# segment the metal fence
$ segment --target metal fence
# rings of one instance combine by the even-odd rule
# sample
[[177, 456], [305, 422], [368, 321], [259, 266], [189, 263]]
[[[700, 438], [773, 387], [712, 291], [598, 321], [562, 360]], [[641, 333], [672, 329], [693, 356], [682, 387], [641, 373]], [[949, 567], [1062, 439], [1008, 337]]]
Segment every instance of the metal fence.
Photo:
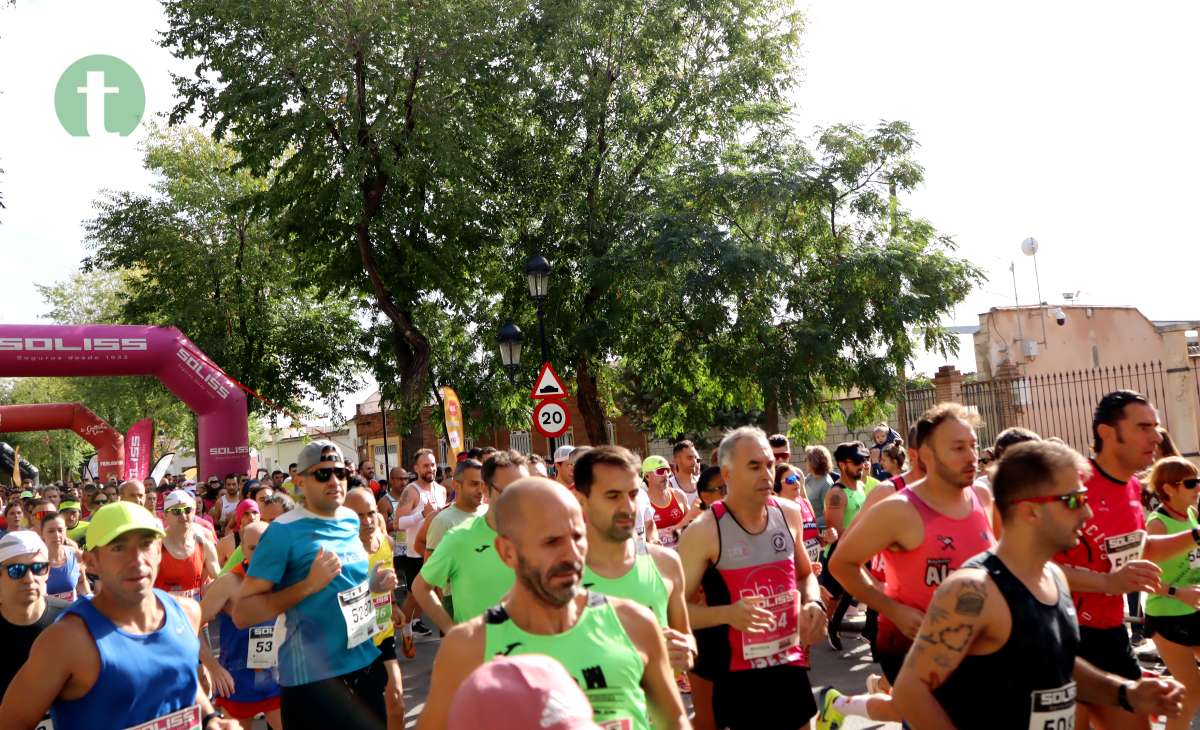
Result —
[[[1091, 424], [1093, 410], [1102, 396], [1118, 388], [1139, 391], [1158, 407], [1160, 421], [1169, 428], [1170, 416], [1166, 407], [1166, 373], [1160, 361], [1004, 379], [962, 383], [961, 402], [978, 413], [981, 421], [978, 433], [981, 446], [989, 445], [1003, 429], [1014, 426], [1028, 428], [1044, 437], [1057, 436], [1084, 455], [1089, 454], [1092, 441]], [[905, 404], [910, 423], [915, 422], [926, 409], [937, 402], [935, 388], [907, 391]]]

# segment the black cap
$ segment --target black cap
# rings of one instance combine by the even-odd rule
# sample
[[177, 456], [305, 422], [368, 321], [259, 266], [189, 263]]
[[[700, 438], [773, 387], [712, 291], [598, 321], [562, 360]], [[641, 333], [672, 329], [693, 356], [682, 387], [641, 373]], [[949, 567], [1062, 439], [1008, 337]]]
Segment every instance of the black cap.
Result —
[[835, 450], [833, 455], [835, 462], [853, 461], [857, 463], [863, 462], [869, 459], [869, 453], [865, 446], [860, 442], [845, 442], [838, 445]]

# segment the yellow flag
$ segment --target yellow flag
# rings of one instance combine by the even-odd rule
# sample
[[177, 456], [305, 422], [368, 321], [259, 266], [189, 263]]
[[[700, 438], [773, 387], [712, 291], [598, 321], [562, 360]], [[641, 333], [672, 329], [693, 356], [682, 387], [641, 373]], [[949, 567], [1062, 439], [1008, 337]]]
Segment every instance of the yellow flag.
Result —
[[448, 444], [448, 459], [452, 468], [457, 462], [458, 454], [464, 450], [465, 440], [463, 415], [461, 409], [461, 404], [455, 391], [449, 387], [442, 387], [442, 393], [444, 405], [445, 422]]

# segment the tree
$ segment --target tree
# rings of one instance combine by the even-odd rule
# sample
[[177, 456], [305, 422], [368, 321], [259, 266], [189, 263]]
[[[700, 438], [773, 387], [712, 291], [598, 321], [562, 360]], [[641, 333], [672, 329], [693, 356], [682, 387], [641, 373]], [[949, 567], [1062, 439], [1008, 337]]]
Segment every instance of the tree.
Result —
[[[266, 398], [293, 408], [304, 398], [329, 398], [353, 385], [362, 330], [355, 316], [355, 299], [333, 296], [321, 277], [310, 276], [301, 259], [293, 253], [294, 240], [280, 233], [278, 221], [260, 211], [255, 202], [269, 187], [270, 170], [265, 178], [256, 177], [246, 168], [234, 169], [239, 160], [235, 152], [192, 127], [152, 130], [145, 165], [158, 176], [153, 196], [111, 191], [98, 204], [98, 215], [86, 225], [92, 253], [83, 263], [84, 272], [118, 272], [123, 277], [117, 323], [175, 325], [231, 375]], [[64, 299], [55, 308], [67, 315], [78, 306]], [[261, 412], [269, 406], [256, 399], [249, 400], [251, 412]]]

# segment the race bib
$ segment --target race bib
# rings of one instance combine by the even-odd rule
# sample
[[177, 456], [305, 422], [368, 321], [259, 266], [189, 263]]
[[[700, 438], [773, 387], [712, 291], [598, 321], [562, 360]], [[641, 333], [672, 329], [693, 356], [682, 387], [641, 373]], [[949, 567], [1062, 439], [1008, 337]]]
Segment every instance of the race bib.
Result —
[[191, 706], [136, 726], [132, 726], [125, 730], [201, 730], [201, 715], [199, 706]]
[[821, 546], [818, 538], [809, 538], [804, 541], [804, 547], [810, 562], [815, 565], [819, 562]]
[[1106, 553], [1111, 565], [1110, 572], [1118, 570], [1127, 563], [1141, 558], [1147, 533], [1143, 530], [1136, 530], [1132, 532], [1107, 538], [1105, 542]]
[[73, 602], [76, 598], [76, 592], [73, 590], [68, 592], [54, 593], [48, 594], [52, 597], [58, 598], [65, 601], [69, 602]]
[[52, 719], [49, 717], [45, 717], [39, 724], [35, 726], [34, 730], [54, 730], [54, 725]]
[[799, 645], [798, 627], [795, 622], [797, 614], [798, 591], [793, 589], [762, 598], [758, 606], [772, 612], [772, 627], [765, 632], [753, 634], [742, 632], [744, 658], [748, 660], [771, 657]]
[[196, 599], [199, 594], [199, 589], [183, 589], [178, 586], [172, 586], [168, 592], [175, 597], [183, 597]]
[[375, 621], [375, 629], [372, 634], [384, 632], [392, 623], [392, 597], [390, 593], [385, 594], [375, 595], [372, 598]]
[[603, 730], [633, 730], [632, 720], [628, 718], [620, 718], [598, 723], [598, 726]]
[[368, 583], [364, 582], [355, 587], [338, 593], [338, 601], [345, 621], [347, 633], [347, 648], [351, 649], [369, 639], [375, 632], [375, 614], [369, 590]]
[[1188, 552], [1187, 557], [1189, 568], [1193, 570], [1197, 570], [1200, 569], [1200, 548]]
[[278, 645], [276, 639], [275, 631], [276, 627], [272, 626], [253, 626], [249, 630], [246, 664], [247, 669], [269, 669], [277, 666]]
[[1031, 709], [1029, 730], [1074, 730], [1075, 724], [1076, 683], [1072, 682], [1060, 688], [1045, 690], [1036, 690], [1031, 693]]

